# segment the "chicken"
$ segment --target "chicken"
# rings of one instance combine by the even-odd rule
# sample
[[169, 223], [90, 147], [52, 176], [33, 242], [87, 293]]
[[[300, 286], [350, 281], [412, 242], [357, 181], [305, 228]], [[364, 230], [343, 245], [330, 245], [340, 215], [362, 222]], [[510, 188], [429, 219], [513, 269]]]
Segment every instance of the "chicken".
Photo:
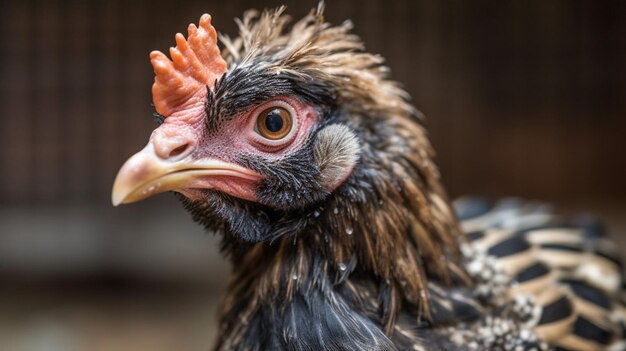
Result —
[[452, 206], [445, 193], [420, 113], [408, 103], [409, 95], [389, 78], [381, 57], [367, 53], [348, 22], [334, 27], [324, 21], [322, 5], [289, 28], [284, 11], [247, 12], [239, 23], [239, 38], [220, 37], [224, 50], [220, 53], [210, 15], [202, 15], [198, 26], [190, 24], [187, 38], [177, 33], [176, 47], [170, 49], [171, 60], [158, 50], [149, 54], [156, 75], [152, 93], [161, 125], [153, 132], [146, 147], [126, 161], [116, 178], [112, 196], [114, 205], [135, 202], [164, 191], [174, 191], [197, 223], [222, 234], [222, 251], [233, 265], [233, 277], [222, 309], [217, 350], [624, 350], [624, 324], [621, 265], [598, 224], [588, 219], [565, 219], [549, 211], [544, 205], [509, 199], [494, 204], [478, 199], [461, 199]]

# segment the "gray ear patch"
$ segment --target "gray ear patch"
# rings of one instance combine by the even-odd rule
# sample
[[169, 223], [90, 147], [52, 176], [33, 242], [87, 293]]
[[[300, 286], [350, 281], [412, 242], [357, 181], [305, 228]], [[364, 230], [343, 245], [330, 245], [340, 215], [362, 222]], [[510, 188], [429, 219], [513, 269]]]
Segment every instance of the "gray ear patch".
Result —
[[344, 125], [339, 124], [335, 124], [324, 128], [318, 133], [314, 148], [314, 153], [315, 161], [319, 168], [321, 173], [321, 183], [330, 190], [334, 190], [337, 187], [349, 176], [357, 162], [359, 157], [360, 147], [358, 139], [351, 129]]

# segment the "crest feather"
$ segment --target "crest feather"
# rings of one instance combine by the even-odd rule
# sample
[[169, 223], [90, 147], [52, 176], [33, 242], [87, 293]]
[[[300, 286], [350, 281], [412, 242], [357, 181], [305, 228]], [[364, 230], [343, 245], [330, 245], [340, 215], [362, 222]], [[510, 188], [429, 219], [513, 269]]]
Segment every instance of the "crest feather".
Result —
[[382, 110], [401, 114], [417, 115], [417, 111], [407, 102], [409, 95], [395, 82], [388, 79], [389, 69], [383, 65], [384, 59], [380, 56], [365, 52], [363, 43], [357, 35], [350, 33], [353, 27], [352, 22], [346, 21], [337, 26], [332, 26], [323, 19], [324, 6], [322, 2], [306, 16], [289, 27], [290, 17], [284, 14], [285, 6], [274, 10], [266, 10], [261, 13], [255, 10], [248, 10], [238, 22], [239, 28], [239, 38], [232, 39], [225, 35], [220, 35], [220, 39], [225, 48], [223, 56], [232, 68], [260, 67], [277, 73], [286, 72], [301, 77], [305, 80], [316, 80], [334, 88], [336, 92], [338, 104], [354, 109], [371, 111]]

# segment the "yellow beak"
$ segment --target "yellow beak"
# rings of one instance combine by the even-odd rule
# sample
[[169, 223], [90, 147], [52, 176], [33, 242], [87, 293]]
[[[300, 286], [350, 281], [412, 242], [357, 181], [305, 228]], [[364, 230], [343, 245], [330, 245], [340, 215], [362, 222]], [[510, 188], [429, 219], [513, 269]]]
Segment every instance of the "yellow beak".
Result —
[[261, 177], [252, 170], [230, 163], [215, 159], [206, 158], [194, 160], [190, 155], [180, 160], [170, 160], [159, 157], [155, 152], [151, 142], [146, 147], [127, 160], [118, 173], [113, 186], [112, 195], [112, 202], [115, 206], [139, 201], [162, 192], [199, 188], [210, 188], [207, 182], [207, 178], [218, 176], [228, 176], [252, 180], [256, 180]]

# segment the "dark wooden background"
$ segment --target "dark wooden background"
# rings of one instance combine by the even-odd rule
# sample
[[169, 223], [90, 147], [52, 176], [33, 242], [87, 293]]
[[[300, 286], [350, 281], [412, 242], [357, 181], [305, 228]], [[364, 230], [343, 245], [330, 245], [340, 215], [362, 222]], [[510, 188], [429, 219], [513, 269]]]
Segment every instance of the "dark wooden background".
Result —
[[[351, 18], [369, 50], [386, 56], [394, 78], [402, 82], [413, 97], [414, 104], [427, 115], [430, 133], [438, 152], [438, 161], [451, 194], [515, 195], [555, 201], [622, 201], [626, 199], [626, 3], [622, 1], [373, 1], [327, 1], [327, 18], [334, 24]], [[1, 108], [0, 151], [1, 178], [0, 201], [6, 205], [89, 203], [108, 203], [110, 188], [117, 169], [128, 156], [144, 144], [153, 127], [150, 88], [153, 76], [147, 55], [151, 49], [165, 50], [174, 43], [173, 35], [198, 19], [203, 12], [211, 12], [218, 31], [235, 34], [234, 18], [250, 7], [274, 7], [281, 1], [30, 1], [0, 1], [0, 104]], [[287, 1], [288, 12], [299, 18], [315, 5], [315, 1]]]

